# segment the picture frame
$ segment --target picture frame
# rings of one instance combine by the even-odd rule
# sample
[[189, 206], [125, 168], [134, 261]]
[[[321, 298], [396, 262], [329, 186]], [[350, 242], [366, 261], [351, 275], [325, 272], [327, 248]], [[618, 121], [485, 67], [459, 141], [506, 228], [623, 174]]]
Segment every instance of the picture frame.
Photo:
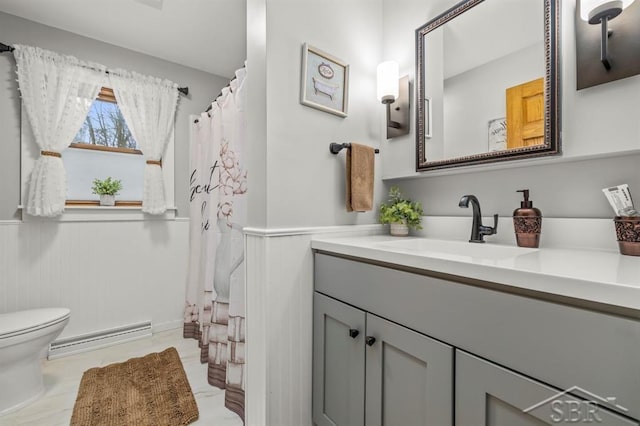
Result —
[[343, 61], [323, 51], [304, 42], [302, 49], [301, 92], [300, 103], [307, 106], [342, 117], [347, 117], [348, 103], [349, 73], [349, 65]]
[[492, 152], [503, 151], [507, 149], [506, 121], [505, 117], [493, 119], [488, 121], [488, 152]]
[[425, 111], [424, 135], [425, 138], [432, 138], [432, 116], [431, 97], [425, 97], [424, 101]]

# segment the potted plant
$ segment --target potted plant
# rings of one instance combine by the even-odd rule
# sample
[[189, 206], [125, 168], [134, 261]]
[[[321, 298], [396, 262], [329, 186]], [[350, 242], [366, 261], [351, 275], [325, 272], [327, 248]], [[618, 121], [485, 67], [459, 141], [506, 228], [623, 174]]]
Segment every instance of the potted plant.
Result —
[[107, 177], [106, 179], [102, 180], [96, 178], [93, 182], [92, 193], [100, 195], [100, 206], [115, 206], [115, 195], [119, 193], [122, 188], [121, 180], [117, 180]]
[[412, 201], [404, 198], [399, 188], [395, 186], [390, 188], [388, 203], [382, 203], [380, 207], [379, 222], [383, 224], [390, 223], [390, 234], [396, 236], [404, 236], [408, 235], [409, 228], [422, 229], [421, 222], [423, 211], [421, 203]]

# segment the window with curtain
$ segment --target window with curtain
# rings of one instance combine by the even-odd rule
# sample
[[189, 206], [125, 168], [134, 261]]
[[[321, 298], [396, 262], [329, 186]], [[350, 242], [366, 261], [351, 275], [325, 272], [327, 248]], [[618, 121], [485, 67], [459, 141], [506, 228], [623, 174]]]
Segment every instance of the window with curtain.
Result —
[[[163, 214], [174, 206], [174, 192], [173, 147], [175, 116], [178, 98], [178, 86], [173, 82], [120, 69], [107, 71], [105, 66], [36, 47], [15, 44], [14, 54], [23, 109], [22, 142], [21, 168], [22, 182], [22, 202], [29, 216], [55, 217], [63, 213], [68, 200], [88, 201], [93, 179], [109, 177], [121, 180], [133, 192], [124, 196], [136, 202], [142, 199], [141, 211], [150, 214]], [[72, 171], [69, 177], [66, 165], [71, 166]], [[144, 161], [140, 175], [140, 157]], [[104, 89], [105, 83], [114, 90]]]
[[[140, 207], [143, 194], [145, 160], [136, 143], [136, 149], [111, 147], [88, 143], [81, 144], [80, 138], [83, 132], [81, 128], [68, 147], [62, 151], [62, 159], [65, 165], [67, 177], [66, 208], [93, 206], [99, 206], [99, 197], [91, 191], [92, 182], [95, 177], [103, 178], [109, 176], [123, 180], [123, 189], [116, 198], [116, 206], [129, 207]], [[23, 119], [22, 127], [21, 160], [21, 175], [22, 199], [26, 200], [30, 175], [34, 167], [36, 151], [33, 142], [33, 134], [28, 121]], [[164, 183], [167, 195], [167, 206], [174, 207], [174, 140], [172, 136], [163, 157], [163, 167]]]
[[92, 183], [95, 178], [104, 179], [109, 176], [122, 181], [123, 187], [117, 197], [116, 206], [141, 206], [143, 196], [143, 178], [145, 163], [140, 149], [124, 119], [112, 89], [103, 86], [82, 125], [68, 149], [63, 151], [62, 156], [67, 174], [67, 205], [98, 205], [99, 195], [91, 193]]

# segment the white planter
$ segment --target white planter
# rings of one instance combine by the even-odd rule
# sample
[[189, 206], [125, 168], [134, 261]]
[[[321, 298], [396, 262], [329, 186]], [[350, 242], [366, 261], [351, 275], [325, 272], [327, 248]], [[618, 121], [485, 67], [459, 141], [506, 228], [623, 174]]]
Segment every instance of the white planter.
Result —
[[391, 223], [390, 226], [390, 234], [393, 236], [407, 236], [409, 232], [408, 225], [407, 225], [403, 223]]
[[100, 197], [100, 205], [103, 206], [114, 206], [115, 204], [115, 196], [113, 195], [101, 194]]

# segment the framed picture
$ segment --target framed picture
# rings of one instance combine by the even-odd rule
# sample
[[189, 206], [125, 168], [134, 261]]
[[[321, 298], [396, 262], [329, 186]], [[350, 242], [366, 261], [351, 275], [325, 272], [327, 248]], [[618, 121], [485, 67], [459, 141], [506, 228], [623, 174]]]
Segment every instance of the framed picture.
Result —
[[306, 43], [303, 46], [302, 61], [301, 96], [300, 100], [301, 104], [343, 117], [347, 117], [348, 99], [349, 66], [341, 60]]
[[424, 112], [425, 110], [424, 127], [424, 138], [432, 138], [432, 118], [431, 97], [425, 97], [425, 107]]
[[506, 128], [506, 118], [500, 118], [496, 119], [489, 120], [488, 125], [488, 152], [502, 151], [507, 149]]

